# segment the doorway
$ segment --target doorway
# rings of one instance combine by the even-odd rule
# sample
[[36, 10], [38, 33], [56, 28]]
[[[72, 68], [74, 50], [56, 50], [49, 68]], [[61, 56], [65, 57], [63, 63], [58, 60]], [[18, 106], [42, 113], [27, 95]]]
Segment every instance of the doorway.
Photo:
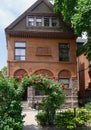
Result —
[[22, 97], [22, 101], [27, 101], [27, 89], [26, 89]]

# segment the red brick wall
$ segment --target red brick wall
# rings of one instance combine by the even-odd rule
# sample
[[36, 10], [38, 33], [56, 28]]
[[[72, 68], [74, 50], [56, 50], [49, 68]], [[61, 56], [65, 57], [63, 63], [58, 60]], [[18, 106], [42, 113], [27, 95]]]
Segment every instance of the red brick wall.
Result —
[[[23, 69], [27, 71], [29, 71], [31, 68], [34, 72], [40, 69], [45, 69], [51, 71], [55, 77], [58, 77], [59, 72], [64, 69], [70, 71], [72, 77], [76, 77], [77, 76], [76, 73], [76, 46], [75, 39], [58, 39], [36, 38], [25, 38], [13, 37], [9, 37], [8, 40], [8, 75], [12, 77], [14, 75], [15, 71], [19, 69]], [[14, 61], [14, 41], [24, 41], [27, 43], [26, 52], [27, 50], [26, 57], [27, 55], [26, 61]], [[59, 62], [59, 52], [58, 43], [70, 43], [70, 62]], [[37, 51], [37, 47], [42, 47], [49, 48], [49, 55], [43, 55], [45, 54], [39, 55], [38, 55]]]
[[84, 55], [82, 55], [78, 57], [78, 66], [79, 70], [78, 68], [79, 82], [79, 90], [81, 95], [84, 96], [85, 92], [85, 89], [88, 88], [88, 84], [90, 81], [89, 74], [88, 76], [88, 71], [89, 67], [88, 69], [89, 64], [88, 61]]

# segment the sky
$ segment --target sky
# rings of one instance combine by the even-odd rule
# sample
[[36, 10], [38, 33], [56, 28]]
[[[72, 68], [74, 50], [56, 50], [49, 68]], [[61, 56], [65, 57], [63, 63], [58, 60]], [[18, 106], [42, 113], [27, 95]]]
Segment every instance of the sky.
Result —
[[5, 33], [5, 28], [7, 27], [16, 19], [25, 11], [36, 1], [38, 0], [0, 0], [0, 70], [5, 66], [7, 66], [7, 47]]

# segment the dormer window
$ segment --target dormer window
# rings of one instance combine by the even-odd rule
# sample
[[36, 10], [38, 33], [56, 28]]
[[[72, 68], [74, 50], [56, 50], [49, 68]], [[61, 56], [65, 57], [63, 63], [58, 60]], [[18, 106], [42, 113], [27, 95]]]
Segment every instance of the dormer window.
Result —
[[28, 18], [27, 23], [28, 28], [29, 27], [33, 26], [34, 27], [59, 27], [59, 19], [56, 17], [48, 17], [38, 16], [40, 17], [36, 16], [28, 16], [27, 20]]
[[42, 18], [40, 17], [41, 18], [36, 18], [36, 26], [42, 26]]
[[58, 19], [54, 17], [52, 19], [52, 24], [51, 22], [52, 26], [53, 27], [59, 26], [58, 25]]
[[29, 17], [28, 20], [28, 26], [34, 26], [34, 17]]
[[44, 17], [44, 26], [49, 26], [49, 17]]

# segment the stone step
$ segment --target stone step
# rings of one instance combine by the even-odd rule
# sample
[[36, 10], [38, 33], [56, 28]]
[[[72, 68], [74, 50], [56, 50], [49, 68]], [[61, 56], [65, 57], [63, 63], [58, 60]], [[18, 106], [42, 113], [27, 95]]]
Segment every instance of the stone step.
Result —
[[26, 101], [22, 101], [21, 103], [23, 110], [29, 110], [31, 108], [28, 106], [28, 102]]

